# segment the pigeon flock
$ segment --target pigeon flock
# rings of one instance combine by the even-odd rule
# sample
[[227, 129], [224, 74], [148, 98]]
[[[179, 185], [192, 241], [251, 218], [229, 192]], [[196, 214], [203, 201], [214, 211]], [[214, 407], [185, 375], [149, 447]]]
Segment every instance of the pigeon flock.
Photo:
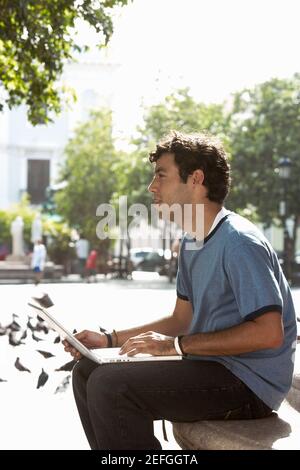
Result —
[[[10, 323], [4, 325], [0, 322], [0, 343], [7, 341], [7, 348], [14, 348], [15, 353], [15, 361], [11, 365], [21, 373], [32, 374], [32, 372], [30, 364], [26, 364], [22, 358], [22, 353], [26, 349], [28, 359], [28, 352], [33, 358], [32, 364], [36, 355], [45, 362], [36, 381], [34, 380], [33, 388], [40, 389], [46, 385], [51, 374], [57, 374], [57, 385], [53, 393], [62, 393], [66, 391], [70, 385], [71, 372], [76, 362], [72, 360], [59, 365], [55, 359], [65, 355], [60, 341], [60, 337], [51, 329], [47, 325], [42, 318], [38, 316], [34, 317], [28, 315], [27, 322], [21, 321], [19, 315], [13, 313]], [[9, 382], [9, 379], [3, 375], [0, 367], [0, 384]], [[61, 381], [61, 376], [57, 372], [68, 372]], [[20, 373], [20, 381], [23, 378]]]

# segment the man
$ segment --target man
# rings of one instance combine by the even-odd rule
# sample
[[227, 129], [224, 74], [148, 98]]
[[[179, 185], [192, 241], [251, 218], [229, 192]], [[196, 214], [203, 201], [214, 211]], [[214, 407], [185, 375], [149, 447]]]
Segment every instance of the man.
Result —
[[34, 274], [35, 280], [35, 285], [38, 285], [41, 281], [42, 278], [47, 256], [47, 252], [46, 248], [41, 239], [40, 239], [35, 242], [33, 251], [32, 255], [31, 264]]
[[[87, 359], [81, 359], [75, 367], [73, 374], [73, 388], [78, 409], [86, 435], [92, 449], [161, 449], [160, 444], [153, 434], [153, 420], [162, 419], [181, 422], [212, 419], [247, 419], [268, 417], [273, 409], [277, 409], [290, 388], [292, 377], [296, 335], [295, 313], [289, 288], [274, 252], [269, 243], [253, 224], [222, 207], [229, 189], [229, 167], [224, 150], [217, 141], [202, 135], [185, 135], [175, 132], [157, 145], [156, 151], [150, 155], [150, 161], [155, 163], [155, 175], [149, 187], [159, 211], [165, 205], [171, 206], [175, 203], [183, 209], [181, 220], [184, 231], [188, 232], [182, 240], [177, 279], [177, 301], [172, 314], [150, 324], [135, 328], [106, 334], [84, 331], [76, 335], [88, 348], [120, 346], [122, 354], [150, 353], [156, 355], [184, 354], [186, 359], [179, 361], [125, 363], [98, 366]], [[65, 342], [65, 347], [76, 359], [81, 356]], [[203, 209], [203, 224], [196, 220], [199, 207]]]

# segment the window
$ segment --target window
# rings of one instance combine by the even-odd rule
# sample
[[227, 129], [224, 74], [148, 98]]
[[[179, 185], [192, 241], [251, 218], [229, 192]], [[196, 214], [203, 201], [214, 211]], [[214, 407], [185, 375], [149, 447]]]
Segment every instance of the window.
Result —
[[29, 159], [27, 162], [27, 191], [30, 196], [31, 204], [39, 204], [43, 203], [46, 199], [46, 189], [49, 185], [50, 167], [50, 160]]

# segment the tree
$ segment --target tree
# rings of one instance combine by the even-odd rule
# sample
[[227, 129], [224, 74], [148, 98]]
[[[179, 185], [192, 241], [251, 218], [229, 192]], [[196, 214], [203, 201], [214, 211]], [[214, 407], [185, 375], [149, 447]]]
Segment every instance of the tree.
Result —
[[48, 115], [52, 112], [58, 113], [61, 109], [61, 99], [67, 96], [67, 92], [64, 88], [59, 89], [56, 83], [62, 72], [64, 64], [71, 59], [74, 52], [82, 52], [87, 46], [81, 46], [75, 42], [74, 33], [77, 20], [82, 20], [88, 23], [99, 35], [99, 46], [107, 44], [113, 32], [113, 26], [111, 16], [112, 8], [117, 5], [126, 5], [129, 0], [21, 0], [0, 0], [0, 85], [5, 91], [6, 97], [0, 100], [0, 112], [5, 102], [11, 107], [25, 103], [28, 107], [28, 119], [35, 125], [53, 121]]
[[116, 170], [118, 155], [115, 149], [112, 134], [112, 115], [110, 110], [104, 109], [92, 112], [89, 120], [78, 127], [73, 138], [68, 143], [65, 150], [66, 157], [60, 172], [60, 181], [64, 181], [68, 184], [56, 194], [57, 212], [67, 220], [71, 226], [78, 228], [81, 233], [93, 243], [100, 243], [96, 235], [96, 228], [98, 220], [96, 216], [96, 210], [99, 204], [109, 202], [116, 185]]
[[[111, 201], [115, 208], [118, 215], [120, 196], [126, 196], [127, 200], [127, 209], [134, 204], [143, 204], [147, 207], [149, 207], [151, 202], [151, 197], [147, 190], [147, 186], [149, 185], [149, 171], [150, 165], [147, 156], [146, 157], [142, 151], [136, 150], [128, 154], [123, 153], [121, 158], [118, 161], [115, 168], [117, 180], [115, 190], [112, 196]], [[131, 247], [130, 231], [128, 229], [126, 240], [120, 239], [120, 259], [119, 264], [121, 268], [123, 252], [123, 246], [126, 245], [127, 253], [129, 254]], [[127, 211], [126, 219], [122, 222], [126, 223], [128, 228], [132, 221], [132, 216], [129, 216]], [[122, 223], [119, 218], [116, 219], [118, 224]]]
[[279, 215], [279, 203], [282, 199], [283, 188], [277, 172], [280, 157], [288, 157], [292, 163], [292, 171], [286, 194], [287, 206], [287, 214], [294, 222], [293, 244], [295, 247], [296, 237], [296, 230], [300, 220], [299, 191], [300, 169], [300, 156], [299, 152], [300, 144], [300, 75], [296, 74], [291, 79], [274, 79], [235, 94], [231, 119], [231, 131], [233, 188], [229, 201], [234, 208], [244, 208], [250, 204], [255, 208], [260, 220], [268, 227]]
[[184, 88], [177, 90], [166, 98], [162, 103], [150, 107], [146, 112], [144, 119], [144, 125], [138, 129], [139, 136], [134, 142], [140, 147], [145, 147], [149, 148], [155, 144], [162, 136], [168, 133], [173, 129], [185, 132], [196, 132], [205, 131], [224, 139], [228, 129], [229, 121], [224, 110], [223, 104], [207, 104], [196, 102], [191, 95], [188, 88]]

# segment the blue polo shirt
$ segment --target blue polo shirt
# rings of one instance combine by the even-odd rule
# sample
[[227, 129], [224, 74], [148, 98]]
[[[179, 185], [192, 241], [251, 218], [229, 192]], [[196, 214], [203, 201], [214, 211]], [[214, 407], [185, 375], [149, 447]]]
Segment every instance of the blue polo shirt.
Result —
[[268, 241], [258, 229], [249, 221], [230, 211], [226, 216], [222, 218], [214, 229], [205, 239], [201, 247], [196, 249], [191, 249], [191, 239], [185, 236], [181, 245], [177, 278], [177, 294], [179, 298], [190, 301], [193, 307], [193, 315], [189, 334], [200, 332], [212, 332], [226, 329], [257, 317], [269, 311], [277, 311], [281, 313], [284, 327], [284, 342], [280, 348], [262, 350], [230, 356], [200, 356], [190, 355], [189, 358], [197, 360], [212, 360], [221, 363], [243, 382], [272, 409], [278, 409], [291, 385], [293, 372], [297, 333], [295, 312], [290, 290], [282, 271], [275, 252]]

